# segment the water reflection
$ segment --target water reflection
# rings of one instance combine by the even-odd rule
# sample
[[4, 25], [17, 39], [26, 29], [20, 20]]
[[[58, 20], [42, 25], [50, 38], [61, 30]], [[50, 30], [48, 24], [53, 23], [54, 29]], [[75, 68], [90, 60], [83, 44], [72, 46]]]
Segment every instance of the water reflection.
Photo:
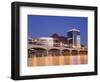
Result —
[[32, 56], [30, 57], [28, 57], [28, 66], [45, 66], [60, 65], [74, 65], [83, 64], [87, 64], [88, 62], [88, 57], [86, 52], [82, 53], [84, 52], [80, 53], [78, 53], [75, 51], [74, 50], [72, 54], [68, 54], [69, 52], [68, 51], [64, 52], [63, 51], [61, 55], [57, 53], [60, 51], [58, 51], [53, 53], [52, 51], [56, 51], [54, 50], [50, 50], [49, 53], [49, 55], [43, 55], [41, 54], [46, 53], [44, 50], [44, 52], [40, 54], [41, 53], [35, 54], [34, 53], [30, 55]]

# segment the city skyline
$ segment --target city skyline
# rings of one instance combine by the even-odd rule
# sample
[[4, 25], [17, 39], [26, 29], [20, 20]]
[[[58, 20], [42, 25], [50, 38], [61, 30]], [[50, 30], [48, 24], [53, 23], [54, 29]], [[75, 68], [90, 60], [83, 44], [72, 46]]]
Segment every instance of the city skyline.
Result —
[[48, 16], [32, 15], [28, 15], [28, 37], [36, 38], [39, 37], [48, 37], [55, 33], [59, 34], [58, 35], [67, 37], [67, 32], [69, 29], [73, 29], [74, 28], [80, 30], [81, 40], [81, 44], [86, 45], [87, 45], [87, 22], [88, 22], [86, 17], [71, 17], [67, 16], [69, 17], [65, 16]]

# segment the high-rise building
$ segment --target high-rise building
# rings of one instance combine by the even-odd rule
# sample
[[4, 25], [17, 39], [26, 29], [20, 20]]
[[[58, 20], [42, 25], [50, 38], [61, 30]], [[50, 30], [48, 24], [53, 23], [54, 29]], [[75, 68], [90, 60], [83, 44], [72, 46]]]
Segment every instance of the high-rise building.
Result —
[[75, 29], [71, 29], [67, 31], [67, 33], [68, 43], [69, 47], [78, 48], [80, 48], [81, 44], [80, 43], [80, 37], [81, 39], [80, 34], [80, 30]]

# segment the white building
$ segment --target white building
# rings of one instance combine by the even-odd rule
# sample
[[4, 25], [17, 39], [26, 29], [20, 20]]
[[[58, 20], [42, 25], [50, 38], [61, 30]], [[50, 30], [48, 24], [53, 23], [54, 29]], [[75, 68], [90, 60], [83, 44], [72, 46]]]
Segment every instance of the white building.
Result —
[[38, 41], [39, 44], [42, 44], [48, 46], [53, 47], [54, 42], [53, 38], [49, 37], [40, 37]]

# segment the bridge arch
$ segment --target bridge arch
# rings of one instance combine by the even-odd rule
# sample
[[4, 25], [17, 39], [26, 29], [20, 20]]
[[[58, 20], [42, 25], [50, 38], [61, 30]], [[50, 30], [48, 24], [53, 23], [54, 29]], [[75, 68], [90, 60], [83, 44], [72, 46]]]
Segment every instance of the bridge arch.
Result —
[[80, 50], [79, 53], [81, 55], [89, 53], [86, 51], [88, 50]]
[[72, 50], [72, 55], [78, 55], [78, 50]]
[[70, 50], [68, 49], [63, 49], [62, 51], [62, 55], [66, 56], [69, 55], [70, 55]]
[[47, 54], [47, 50], [43, 48], [37, 47], [35, 47], [28, 50], [30, 51], [32, 56], [38, 56], [36, 57], [46, 56]]
[[55, 48], [50, 49], [48, 50], [48, 54], [54, 56], [59, 56], [60, 54], [60, 50]]

